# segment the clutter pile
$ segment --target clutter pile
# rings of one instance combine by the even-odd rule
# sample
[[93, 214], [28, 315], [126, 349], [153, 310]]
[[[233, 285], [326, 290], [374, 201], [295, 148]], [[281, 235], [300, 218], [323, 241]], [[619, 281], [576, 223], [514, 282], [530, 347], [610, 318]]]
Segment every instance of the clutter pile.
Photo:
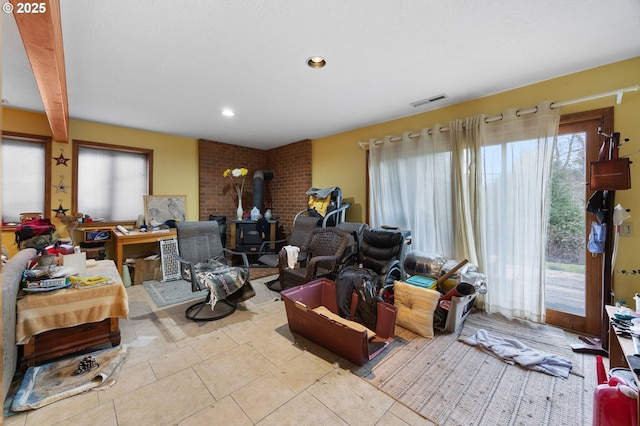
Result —
[[478, 294], [483, 294], [487, 293], [486, 276], [478, 271], [478, 266], [469, 263], [466, 259], [460, 261], [447, 258], [441, 255], [431, 255], [418, 251], [413, 251], [405, 256], [404, 265], [405, 273], [410, 277], [405, 281], [409, 284], [438, 291], [441, 295], [434, 313], [433, 326], [441, 330], [453, 332], [460, 326], [475, 303], [476, 298]]

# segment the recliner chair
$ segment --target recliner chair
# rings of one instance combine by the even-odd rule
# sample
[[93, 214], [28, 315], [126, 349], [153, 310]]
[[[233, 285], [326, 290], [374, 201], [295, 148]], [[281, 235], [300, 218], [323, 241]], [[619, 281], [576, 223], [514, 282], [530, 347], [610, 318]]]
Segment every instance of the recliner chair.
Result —
[[373, 271], [378, 276], [376, 292], [381, 296], [386, 289], [392, 289], [395, 281], [404, 279], [403, 269], [401, 263], [404, 251], [405, 239], [403, 232], [395, 229], [374, 228], [364, 230], [362, 236], [362, 242], [356, 256], [346, 262], [348, 266], [343, 271], [349, 268], [359, 267]]

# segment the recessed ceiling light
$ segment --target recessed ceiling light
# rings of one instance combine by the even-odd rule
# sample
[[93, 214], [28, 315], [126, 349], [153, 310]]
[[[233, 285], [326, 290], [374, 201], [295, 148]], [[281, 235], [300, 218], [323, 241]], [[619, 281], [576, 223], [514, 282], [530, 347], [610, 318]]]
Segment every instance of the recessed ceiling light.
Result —
[[322, 68], [326, 65], [326, 61], [323, 57], [319, 56], [312, 56], [308, 58], [307, 59], [307, 65], [312, 68], [317, 69]]
[[231, 117], [235, 115], [233, 111], [232, 110], [227, 108], [222, 110], [222, 115], [227, 117]]

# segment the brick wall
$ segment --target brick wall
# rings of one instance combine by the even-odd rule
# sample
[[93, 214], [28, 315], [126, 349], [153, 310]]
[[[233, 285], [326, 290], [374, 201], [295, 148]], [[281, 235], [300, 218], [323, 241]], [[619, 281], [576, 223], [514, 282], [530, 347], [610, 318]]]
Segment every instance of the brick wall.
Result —
[[280, 225], [288, 235], [291, 229], [294, 215], [307, 207], [308, 197], [305, 193], [312, 185], [312, 161], [311, 140], [305, 140], [269, 150], [267, 157], [267, 168], [275, 171], [275, 178], [267, 186], [273, 205], [272, 211], [275, 217], [279, 217]]
[[199, 220], [208, 220], [210, 214], [227, 216], [227, 222], [236, 219], [237, 199], [231, 180], [223, 177], [223, 172], [228, 168], [246, 168], [250, 171], [246, 178], [242, 201], [245, 211], [251, 211], [253, 195], [252, 179], [256, 170], [274, 170], [274, 180], [264, 182], [264, 200], [273, 203], [272, 212], [280, 221], [280, 225], [288, 233], [291, 228], [293, 217], [297, 212], [306, 208], [308, 197], [304, 194], [311, 186], [311, 140], [305, 140], [269, 150], [261, 150], [205, 140], [198, 140], [199, 172]]

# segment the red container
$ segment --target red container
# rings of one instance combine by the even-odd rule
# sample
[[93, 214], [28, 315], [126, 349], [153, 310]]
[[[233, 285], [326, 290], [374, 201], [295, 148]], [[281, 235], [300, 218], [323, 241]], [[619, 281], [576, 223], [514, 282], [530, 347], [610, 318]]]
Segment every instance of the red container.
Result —
[[638, 392], [625, 382], [619, 377], [612, 377], [607, 380], [601, 356], [597, 356], [597, 375], [599, 384], [594, 391], [593, 412], [593, 426], [636, 426], [638, 421], [637, 413], [638, 407]]
[[[316, 343], [350, 361], [357, 365], [362, 365], [380, 353], [394, 338], [397, 310], [395, 306], [380, 300], [377, 304], [377, 319], [375, 331], [376, 335], [372, 340], [368, 339], [366, 331], [358, 331], [318, 313], [312, 310], [322, 305], [335, 314], [339, 313], [336, 298], [335, 282], [325, 279], [319, 279], [303, 285], [281, 291], [285, 306], [289, 327], [292, 332], [300, 335]], [[357, 294], [353, 291], [351, 306], [351, 319], [352, 321], [357, 303]]]

